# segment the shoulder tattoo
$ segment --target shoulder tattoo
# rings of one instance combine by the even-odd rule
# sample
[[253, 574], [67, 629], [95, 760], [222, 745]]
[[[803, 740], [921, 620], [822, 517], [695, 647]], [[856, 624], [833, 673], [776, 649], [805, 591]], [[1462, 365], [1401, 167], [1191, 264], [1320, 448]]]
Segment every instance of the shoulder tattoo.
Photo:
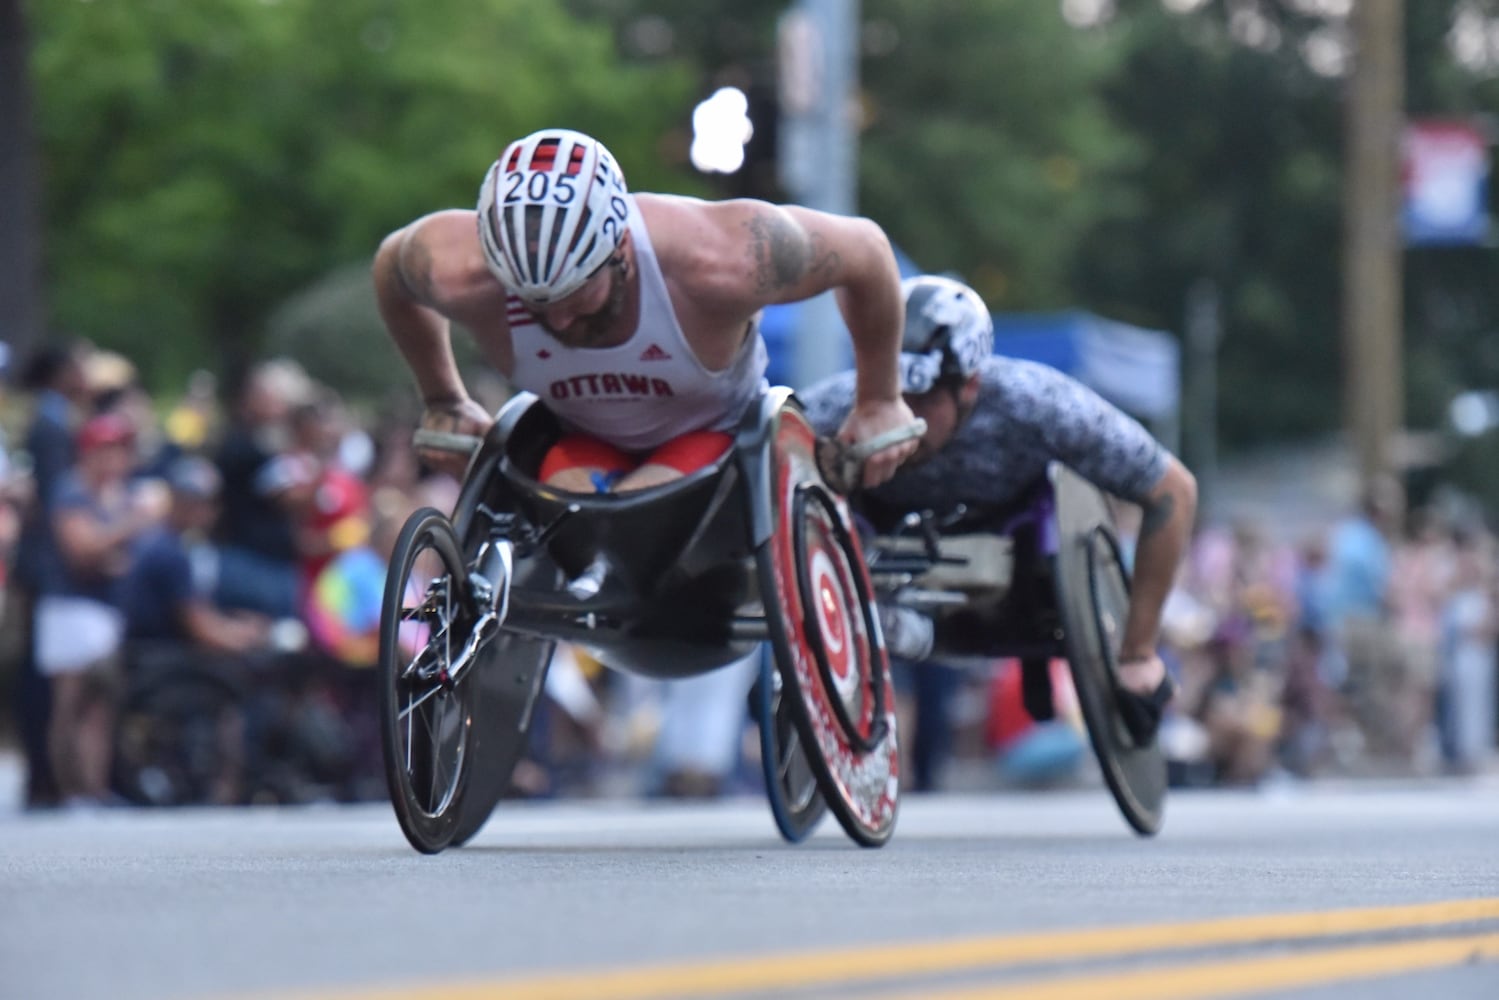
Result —
[[431, 253], [425, 243], [413, 235], [402, 242], [397, 257], [395, 270], [396, 276], [402, 287], [409, 296], [420, 303], [429, 304], [433, 301], [432, 272], [433, 268]]
[[820, 235], [811, 237], [796, 223], [779, 211], [759, 211], [745, 223], [749, 236], [749, 252], [758, 292], [771, 293], [792, 287], [809, 275], [821, 274], [831, 277], [839, 264], [839, 254], [825, 247], [825, 241]]

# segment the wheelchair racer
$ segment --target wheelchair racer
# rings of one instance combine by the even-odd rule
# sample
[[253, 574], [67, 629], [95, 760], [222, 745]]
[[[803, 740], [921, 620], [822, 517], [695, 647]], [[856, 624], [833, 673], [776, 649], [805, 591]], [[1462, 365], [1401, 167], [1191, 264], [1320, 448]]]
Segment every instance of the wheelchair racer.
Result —
[[[597, 139], [568, 129], [545, 129], [512, 142], [485, 175], [476, 211], [447, 210], [428, 214], [386, 237], [375, 256], [373, 275], [381, 316], [421, 389], [424, 428], [483, 435], [493, 417], [469, 397], [454, 359], [448, 323], [468, 327], [488, 360], [517, 388], [533, 392], [559, 417], [567, 432], [545, 456], [538, 478], [559, 489], [585, 493], [638, 489], [674, 479], [715, 461], [732, 443], [731, 432], [764, 385], [767, 352], [757, 324], [761, 308], [834, 290], [854, 343], [857, 371], [849, 407], [836, 431], [846, 443], [864, 442], [913, 421], [897, 380], [901, 307], [898, 270], [887, 236], [873, 222], [751, 200], [713, 202], [659, 194], [630, 194], [616, 160]], [[865, 467], [866, 486], [886, 481], [917, 444], [907, 440], [877, 452]], [[433, 464], [455, 468], [453, 457], [431, 454]]]
[[[913, 412], [928, 423], [914, 458], [885, 483], [865, 493], [861, 503], [898, 512], [931, 510], [940, 515], [965, 507], [996, 509], [1018, 500], [1041, 479], [1050, 460], [1060, 460], [1101, 489], [1142, 508], [1130, 602], [1119, 662], [1120, 708], [1133, 736], [1142, 743], [1152, 739], [1175, 688], [1156, 649], [1163, 606], [1192, 529], [1197, 504], [1194, 476], [1137, 422], [1077, 381], [1046, 365], [993, 355], [993, 324], [986, 306], [973, 288], [944, 277], [920, 276], [902, 282], [905, 314], [901, 361], [902, 391]], [[819, 433], [827, 434], [844, 420], [857, 394], [852, 374], [843, 372], [797, 393]], [[892, 653], [919, 661], [931, 653], [931, 621], [907, 608], [881, 608]]]

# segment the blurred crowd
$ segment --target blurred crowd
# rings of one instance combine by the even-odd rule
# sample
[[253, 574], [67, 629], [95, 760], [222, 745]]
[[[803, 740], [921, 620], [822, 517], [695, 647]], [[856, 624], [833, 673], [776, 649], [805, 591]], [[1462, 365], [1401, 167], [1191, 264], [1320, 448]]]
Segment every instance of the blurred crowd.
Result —
[[1426, 506], [1410, 507], [1398, 482], [1373, 483], [1354, 509], [1310, 538], [1279, 540], [1265, 526], [1248, 523], [1200, 533], [1166, 612], [1165, 634], [1184, 683], [1175, 718], [1164, 737], [1168, 751], [1180, 764], [1183, 780], [1251, 785], [1269, 775], [1376, 774], [1395, 775], [1472, 774], [1494, 764], [1499, 703], [1495, 679], [1499, 629], [1499, 548], [1480, 511], [1456, 496], [1440, 493]]
[[[385, 568], [403, 520], [421, 505], [451, 510], [459, 484], [422, 466], [409, 441], [418, 413], [408, 399], [361, 413], [286, 359], [261, 362], [225, 391], [204, 371], [191, 375], [175, 398], [151, 398], [128, 359], [81, 344], [52, 344], [6, 373], [12, 393], [0, 408], [0, 558], [5, 616], [0, 635], [0, 690], [12, 707], [0, 736], [25, 752], [27, 805], [84, 808], [113, 803], [282, 802], [383, 798], [374, 666]], [[1165, 612], [1165, 647], [1182, 689], [1162, 732], [1175, 783], [1247, 785], [1282, 775], [1471, 773], [1490, 766], [1495, 752], [1498, 549], [1481, 516], [1452, 502], [1408, 512], [1397, 485], [1386, 484], [1319, 536], [1291, 543], [1249, 523], [1200, 530]], [[605, 671], [578, 649], [559, 648], [515, 792], [524, 795], [635, 793], [700, 797], [753, 789], [759, 781], [758, 745], [746, 698], [763, 666], [757, 658], [688, 682], [654, 682]], [[1089, 756], [1064, 662], [1051, 664], [1057, 719], [1037, 725], [1022, 706], [1019, 664], [1007, 660], [897, 667], [909, 788], [928, 790], [981, 782], [1031, 785], [1088, 780]], [[504, 389], [495, 385], [481, 402], [497, 407]]]

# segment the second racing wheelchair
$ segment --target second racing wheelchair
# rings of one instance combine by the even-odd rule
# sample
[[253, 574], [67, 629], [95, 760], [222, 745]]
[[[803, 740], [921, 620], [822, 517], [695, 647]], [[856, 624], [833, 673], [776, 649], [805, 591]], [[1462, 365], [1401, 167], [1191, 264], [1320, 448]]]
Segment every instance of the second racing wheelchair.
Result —
[[[989, 510], [959, 508], [947, 512], [887, 510], [866, 502], [859, 509], [869, 573], [880, 601], [913, 608], [934, 618], [934, 659], [1012, 657], [1020, 659], [1025, 708], [1037, 721], [1052, 718], [1051, 658], [1066, 659], [1087, 731], [1105, 781], [1127, 823], [1141, 836], [1155, 835], [1162, 825], [1167, 784], [1166, 760], [1157, 742], [1135, 742], [1117, 707], [1117, 657], [1129, 604], [1129, 579], [1105, 494], [1069, 468], [1053, 461], [1046, 473], [1015, 505]], [[763, 673], [759, 693], [767, 782], [773, 813], [783, 837], [796, 842], [812, 831], [827, 810], [787, 714], [789, 704], [774, 677]]]
[[[844, 496], [828, 484], [818, 463], [818, 439], [789, 389], [765, 392], [742, 421], [734, 446], [712, 465], [672, 482], [635, 493], [584, 495], [553, 490], [534, 478], [543, 456], [562, 431], [555, 417], [533, 395], [522, 393], [505, 405], [483, 439], [426, 433], [422, 443], [473, 452], [454, 513], [420, 509], [404, 525], [387, 576], [380, 641], [382, 739], [388, 786], [401, 829], [415, 849], [431, 854], [473, 838], [510, 786], [556, 640], [574, 642], [614, 669], [655, 677], [684, 677], [722, 667], [769, 643], [776, 683], [760, 686], [775, 702], [765, 721], [777, 822], [786, 831], [787, 801], [831, 809], [851, 839], [864, 846], [884, 845], [895, 827], [899, 782], [893, 690], [864, 556]], [[895, 434], [919, 435], [920, 423]]]

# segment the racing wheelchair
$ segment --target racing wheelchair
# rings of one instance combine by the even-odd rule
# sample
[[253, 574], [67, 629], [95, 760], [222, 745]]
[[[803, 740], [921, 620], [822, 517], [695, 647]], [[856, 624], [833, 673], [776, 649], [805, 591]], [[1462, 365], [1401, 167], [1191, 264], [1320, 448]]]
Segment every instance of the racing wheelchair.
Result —
[[[1106, 783], [1126, 822], [1141, 836], [1155, 835], [1161, 827], [1168, 774], [1159, 745], [1135, 743], [1117, 708], [1116, 661], [1128, 608], [1129, 582], [1107, 500], [1097, 488], [1064, 465], [1054, 462], [1021, 501], [1002, 509], [974, 510], [959, 507], [939, 517], [931, 511], [883, 510], [868, 502], [860, 506], [859, 519], [866, 529], [867, 569], [880, 601], [914, 608], [934, 618], [934, 659], [966, 657], [1013, 657], [1021, 660], [1024, 706], [1037, 721], [1052, 718], [1050, 659], [1066, 658], [1089, 737]], [[814, 828], [826, 810], [807, 767], [800, 761], [795, 732], [783, 720], [762, 730], [772, 809], [783, 837], [798, 841]], [[760, 710], [772, 722], [786, 710], [774, 679], [761, 673]]]
[[[555, 641], [575, 642], [611, 668], [653, 677], [689, 677], [741, 659], [768, 641], [777, 675], [770, 771], [791, 760], [771, 795], [773, 806], [810, 781], [819, 812], [830, 809], [853, 841], [880, 847], [894, 831], [899, 783], [894, 707], [888, 663], [860, 543], [842, 495], [828, 484], [818, 464], [818, 439], [789, 389], [764, 392], [743, 419], [731, 448], [713, 464], [667, 484], [627, 494], [583, 495], [550, 489], [534, 478], [544, 455], [562, 431], [555, 417], [530, 393], [507, 402], [483, 438], [418, 432], [418, 444], [472, 453], [452, 517], [427, 507], [409, 517], [396, 543], [384, 594], [379, 660], [382, 742], [388, 788], [401, 829], [414, 848], [427, 854], [465, 843], [480, 829], [506, 791], [523, 747]], [[920, 435], [920, 422], [896, 435]], [[899, 440], [888, 435], [865, 451]]]

